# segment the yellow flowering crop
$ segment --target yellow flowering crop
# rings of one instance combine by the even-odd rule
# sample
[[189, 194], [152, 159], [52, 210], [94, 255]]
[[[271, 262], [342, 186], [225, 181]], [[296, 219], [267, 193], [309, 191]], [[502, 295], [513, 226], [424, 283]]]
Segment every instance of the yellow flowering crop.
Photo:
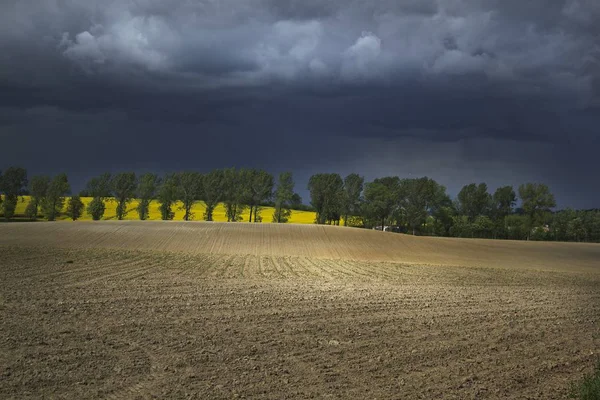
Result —
[[[311, 224], [315, 221], [315, 213], [310, 211], [299, 211], [293, 210], [288, 223]], [[105, 201], [106, 209], [104, 215], [103, 220], [115, 220], [117, 203], [114, 199], [110, 198]], [[193, 220], [203, 220], [203, 216], [205, 211], [205, 206], [204, 202], [196, 202], [192, 208]], [[127, 205], [128, 212], [124, 219], [127, 220], [135, 220], [139, 219], [136, 209], [138, 205], [138, 200], [133, 200]], [[219, 222], [227, 222], [224, 205], [220, 203], [213, 212], [213, 220]], [[30, 200], [30, 196], [25, 196], [19, 199], [15, 212], [16, 216], [23, 216], [27, 205]], [[149, 216], [148, 220], [161, 220], [158, 201], [152, 201], [150, 205]], [[260, 207], [260, 215], [265, 223], [271, 223], [274, 207]], [[184, 213], [181, 202], [176, 202], [173, 207], [175, 214], [174, 220], [183, 220]], [[70, 219], [65, 214], [68, 202], [68, 198], [66, 198], [63, 214], [57, 219], [62, 220]], [[81, 199], [86, 208], [92, 199], [91, 197], [82, 197]], [[91, 220], [91, 217], [85, 209], [80, 220]], [[249, 215], [249, 209], [242, 214], [242, 222], [247, 222]]]

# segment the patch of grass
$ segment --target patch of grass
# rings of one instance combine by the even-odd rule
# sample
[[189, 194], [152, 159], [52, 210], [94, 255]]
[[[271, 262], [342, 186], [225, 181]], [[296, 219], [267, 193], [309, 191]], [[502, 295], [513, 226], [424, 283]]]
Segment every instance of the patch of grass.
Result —
[[599, 359], [596, 366], [595, 370], [592, 374], [586, 375], [579, 383], [575, 383], [571, 386], [570, 397], [575, 399], [584, 400], [600, 400], [600, 359]]

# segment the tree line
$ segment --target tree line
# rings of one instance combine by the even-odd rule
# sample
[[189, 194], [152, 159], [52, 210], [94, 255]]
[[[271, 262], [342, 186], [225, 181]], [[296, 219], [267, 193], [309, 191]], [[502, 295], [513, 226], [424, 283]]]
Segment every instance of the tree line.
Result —
[[[311, 197], [311, 203], [317, 214], [317, 223], [339, 224], [342, 219], [346, 225], [368, 228], [385, 229], [416, 235], [524, 240], [545, 240], [589, 242], [600, 242], [600, 210], [568, 210], [552, 211], [556, 206], [555, 198], [547, 185], [538, 183], [524, 183], [516, 189], [511, 186], [502, 186], [491, 193], [485, 183], [472, 183], [464, 186], [454, 200], [447, 194], [445, 187], [429, 177], [405, 179], [395, 176], [378, 178], [366, 183], [358, 174], [351, 174], [344, 178], [337, 174], [316, 174], [310, 178], [308, 187]], [[519, 198], [521, 202], [520, 207], [516, 208]]]
[[[294, 190], [295, 185], [291, 171], [281, 173], [276, 183], [273, 175], [263, 170], [227, 168], [203, 173], [190, 171], [161, 175], [148, 173], [137, 176], [134, 172], [106, 173], [90, 179], [81, 194], [68, 198], [67, 215], [74, 220], [82, 215], [84, 207], [81, 197], [92, 197], [87, 209], [93, 220], [103, 219], [108, 199], [117, 203], [116, 218], [121, 220], [128, 214], [128, 204], [135, 199], [139, 200], [135, 210], [140, 220], [148, 219], [150, 203], [157, 200], [162, 220], [174, 219], [176, 204], [184, 214], [184, 221], [199, 218], [211, 222], [216, 205], [223, 203], [229, 223], [241, 221], [243, 212], [249, 211], [248, 222], [263, 222], [262, 208], [267, 205], [274, 207], [272, 222], [283, 223], [288, 222], [293, 209], [312, 209], [316, 214], [315, 223], [391, 230], [417, 235], [528, 240], [600, 241], [600, 210], [572, 210], [552, 211], [556, 206], [555, 198], [546, 184], [526, 183], [516, 189], [511, 186], [500, 187], [491, 194], [485, 183], [472, 183], [463, 187], [454, 200], [448, 195], [445, 187], [429, 177], [405, 179], [395, 176], [378, 178], [368, 183], [361, 175], [353, 173], [343, 178], [337, 173], [319, 173], [310, 177], [307, 188], [310, 193], [310, 207], [304, 206], [299, 195]], [[0, 175], [1, 208], [5, 219], [12, 219], [19, 197], [28, 194], [32, 197], [24, 215], [32, 220], [42, 216], [52, 221], [62, 212], [70, 187], [66, 174], [54, 176], [35, 176], [28, 180], [26, 169], [11, 166]], [[202, 216], [194, 216], [193, 205], [201, 201], [205, 203], [205, 210]], [[518, 199], [522, 204], [517, 208]]]
[[[233, 222], [241, 221], [243, 212], [249, 210], [249, 222], [262, 222], [262, 209], [266, 204], [274, 207], [272, 222], [283, 223], [288, 222], [293, 209], [303, 208], [300, 196], [294, 192], [295, 183], [291, 172], [281, 173], [276, 186], [274, 176], [263, 170], [227, 168], [210, 171], [206, 174], [190, 171], [167, 174], [162, 177], [152, 173], [148, 173], [137, 176], [132, 172], [124, 172], [115, 174], [105, 173], [89, 180], [80, 195], [69, 198], [67, 208], [67, 215], [74, 220], [80, 218], [84, 210], [84, 205], [80, 197], [92, 197], [86, 209], [94, 221], [102, 219], [106, 209], [106, 201], [116, 201], [116, 216], [118, 220], [124, 219], [128, 212], [128, 206], [133, 200], [138, 199], [136, 211], [140, 220], [148, 220], [151, 201], [158, 201], [161, 219], [170, 220], [174, 219], [176, 203], [180, 203], [186, 221], [194, 219], [193, 206], [200, 201], [205, 202], [205, 211], [201, 218], [206, 221], [212, 221], [215, 208], [220, 203], [224, 204], [228, 221]], [[42, 216], [49, 220], [55, 220], [60, 213], [71, 190], [66, 174], [60, 174], [54, 177], [42, 176], [35, 176], [28, 180], [26, 170], [19, 167], [10, 167], [0, 175], [0, 190], [4, 218], [8, 220], [13, 218], [19, 196], [30, 195], [31, 199], [25, 211], [25, 217], [34, 220]]]

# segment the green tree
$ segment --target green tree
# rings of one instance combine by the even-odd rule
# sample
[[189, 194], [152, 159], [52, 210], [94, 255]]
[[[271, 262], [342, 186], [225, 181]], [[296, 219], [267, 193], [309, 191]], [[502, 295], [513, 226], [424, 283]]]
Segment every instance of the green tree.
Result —
[[401, 185], [399, 177], [385, 177], [376, 179], [372, 182], [366, 184], [364, 192], [365, 204], [365, 211], [368, 217], [380, 222], [383, 230], [387, 221], [399, 210]]
[[50, 183], [50, 178], [47, 176], [35, 176], [30, 180], [29, 191], [31, 197], [30, 201], [25, 210], [25, 214], [28, 218], [32, 220], [36, 220], [38, 215], [40, 206], [42, 205], [47, 193], [48, 187]]
[[569, 230], [568, 232], [569, 222], [577, 217], [577, 213], [573, 209], [567, 208], [569, 209], [562, 210], [553, 214], [551, 223], [553, 235], [553, 239], [559, 241], [568, 241], [572, 240], [569, 236]]
[[471, 238], [474, 236], [473, 227], [472, 223], [467, 216], [463, 215], [454, 216], [452, 227], [450, 229], [450, 234], [455, 237], [466, 238]]
[[102, 219], [103, 216], [105, 212], [105, 204], [102, 198], [100, 197], [93, 197], [93, 198], [87, 207], [87, 211], [91, 216], [94, 221], [98, 221], [98, 220]]
[[473, 183], [463, 187], [458, 196], [459, 207], [458, 208], [461, 214], [467, 216], [472, 223], [478, 215], [489, 215], [489, 208], [491, 204], [491, 197], [487, 191], [487, 185], [484, 183], [478, 184]]
[[223, 171], [223, 199], [226, 211], [228, 222], [237, 222], [241, 220], [241, 216], [245, 208], [244, 199], [247, 198], [247, 193], [246, 182], [244, 181], [245, 175], [244, 170], [237, 170], [234, 168], [228, 168]]
[[69, 199], [67, 206], [67, 210], [66, 214], [74, 221], [80, 218], [82, 215], [84, 209], [84, 205], [79, 196], [74, 196]]
[[480, 215], [475, 218], [475, 220], [472, 224], [472, 232], [475, 237], [484, 238], [492, 238], [494, 229], [494, 224], [492, 220], [487, 216], [483, 215]]
[[221, 170], [214, 170], [203, 176], [202, 183], [202, 197], [205, 203], [206, 208], [203, 216], [206, 221], [213, 221], [213, 214], [214, 210], [224, 196], [224, 172]]
[[362, 200], [361, 196], [364, 188], [364, 178], [353, 172], [344, 178], [343, 201], [343, 214], [344, 226], [348, 226], [348, 221], [351, 216], [359, 216], [361, 213], [361, 208]]
[[446, 194], [444, 186], [440, 185], [435, 181], [427, 177], [413, 179], [403, 179], [400, 183], [400, 203], [406, 223], [414, 235], [425, 223], [429, 214], [435, 219], [444, 217], [442, 207], [447, 207], [451, 205], [450, 197]]
[[586, 241], [587, 235], [587, 231], [582, 217], [578, 215], [574, 218], [570, 220], [567, 226], [567, 236], [572, 240], [578, 242], [582, 241]]
[[284, 172], [279, 175], [278, 184], [274, 195], [275, 201], [275, 209], [273, 215], [273, 222], [278, 223], [287, 223], [292, 213], [291, 209], [294, 199], [294, 184], [293, 177], [291, 172]]
[[105, 199], [111, 196], [111, 173], [105, 173], [97, 177], [90, 179], [87, 184], [84, 193], [88, 196], [93, 197], [92, 201], [88, 204], [87, 209], [88, 213], [91, 215], [93, 220], [97, 221], [103, 218], [105, 210]]
[[[535, 227], [542, 223], [547, 213], [549, 213], [556, 205], [554, 196], [550, 191], [547, 185], [544, 184], [528, 183], [519, 186], [519, 195], [522, 201], [522, 206], [523, 210], [529, 219], [529, 223], [528, 230], [530, 231]], [[528, 235], [528, 240], [531, 235]]]
[[98, 197], [104, 199], [110, 197], [112, 193], [111, 182], [111, 174], [107, 172], [102, 174], [97, 177], [92, 178], [87, 182], [86, 188], [84, 192], [87, 196], [92, 197]]
[[194, 215], [191, 210], [193, 206], [200, 198], [203, 185], [203, 175], [197, 172], [182, 172], [177, 174], [178, 196], [182, 203], [182, 205], [180, 209], [184, 211], [184, 220], [188, 221], [193, 219]]
[[54, 221], [60, 214], [63, 208], [65, 200], [65, 196], [70, 193], [71, 188], [66, 174], [62, 173], [54, 177], [49, 184], [47, 190], [46, 195], [42, 204], [42, 210], [44, 215], [48, 221]]
[[135, 196], [137, 185], [135, 173], [131, 172], [122, 172], [124, 173], [119, 173], [112, 177], [110, 185], [113, 195], [117, 203], [116, 214], [118, 220], [122, 220], [127, 214], [127, 204], [132, 201]]
[[600, 242], [600, 210], [592, 210], [584, 212], [582, 216], [586, 232], [586, 240], [593, 242]]
[[512, 186], [505, 186], [497, 188], [492, 197], [492, 204], [491, 208], [494, 225], [494, 235], [495, 239], [500, 234], [504, 237], [506, 237], [506, 231], [505, 220], [507, 216], [513, 213], [517, 198], [514, 190]]
[[160, 184], [160, 178], [155, 174], [147, 173], [140, 176], [137, 189], [137, 195], [139, 199], [139, 203], [137, 207], [137, 212], [140, 220], [145, 220], [149, 218], [149, 209], [151, 201], [155, 198], [158, 185]]
[[249, 222], [252, 222], [253, 216], [254, 214], [254, 222], [258, 222], [257, 217], [259, 213], [259, 208], [260, 204], [269, 201], [273, 195], [274, 180], [272, 175], [263, 170], [250, 169], [242, 171], [245, 190], [245, 202], [250, 208]]
[[172, 220], [175, 214], [172, 208], [174, 204], [178, 198], [178, 181], [177, 176], [173, 174], [169, 174], [164, 177], [158, 191], [157, 195], [157, 199], [160, 204], [161, 220]]
[[493, 207], [494, 213], [497, 218], [502, 219], [513, 212], [517, 199], [516, 194], [512, 186], [506, 186], [497, 188], [492, 197]]
[[530, 230], [528, 227], [529, 226], [528, 217], [523, 215], [512, 214], [505, 218], [505, 224], [507, 232], [507, 238], [514, 240], [522, 240], [528, 238]]
[[14, 215], [19, 196], [23, 195], [28, 182], [27, 179], [27, 174], [26, 170], [20, 167], [9, 167], [2, 176], [0, 192], [4, 193], [4, 200], [2, 204], [3, 213], [6, 220], [10, 220]]
[[310, 177], [308, 187], [311, 198], [311, 204], [314, 208], [316, 212], [316, 223], [321, 224], [329, 223], [338, 224], [343, 210], [343, 202], [344, 196], [343, 185], [343, 181], [339, 174], [333, 173], [325, 173], [323, 174], [316, 174]]

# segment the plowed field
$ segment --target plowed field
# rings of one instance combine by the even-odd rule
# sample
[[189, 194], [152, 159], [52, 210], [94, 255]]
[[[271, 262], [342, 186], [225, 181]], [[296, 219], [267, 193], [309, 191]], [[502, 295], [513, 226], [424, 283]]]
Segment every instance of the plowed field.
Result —
[[592, 368], [600, 350], [600, 245], [589, 245], [419, 238], [395, 234], [336, 227], [146, 222], [0, 224], [0, 398], [107, 398], [111, 399], [256, 398], [549, 399], [564, 399], [570, 383]]

